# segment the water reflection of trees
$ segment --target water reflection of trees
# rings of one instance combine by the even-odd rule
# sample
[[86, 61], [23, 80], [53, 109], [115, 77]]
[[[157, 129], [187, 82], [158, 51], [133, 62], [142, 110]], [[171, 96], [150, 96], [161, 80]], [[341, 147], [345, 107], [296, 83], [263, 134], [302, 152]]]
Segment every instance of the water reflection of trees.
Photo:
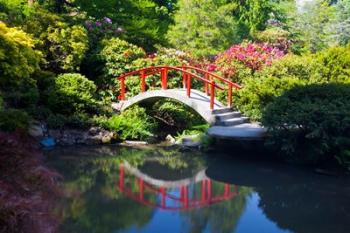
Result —
[[316, 232], [319, 233], [327, 233], [350, 232], [350, 202], [349, 198], [350, 196], [349, 183], [347, 188], [337, 182], [333, 183], [313, 182], [300, 182], [297, 181], [293, 184], [283, 184], [279, 186], [271, 187], [259, 187], [257, 190], [261, 198], [259, 206], [263, 210], [267, 217], [276, 222], [277, 225], [282, 228], [292, 230], [293, 232], [304, 233]]
[[[64, 151], [64, 158], [52, 160], [52, 164], [65, 176], [63, 187], [66, 197], [62, 202], [59, 212], [63, 220], [63, 232], [108, 232], [125, 230], [131, 227], [142, 228], [152, 219], [155, 209], [148, 207], [128, 198], [118, 190], [119, 165], [125, 161], [134, 166], [145, 170], [149, 169], [149, 161], [158, 163], [166, 168], [164, 171], [177, 172], [181, 175], [194, 174], [205, 167], [206, 161], [203, 155], [191, 152], [185, 153], [163, 149], [141, 149], [123, 148], [110, 151], [104, 155], [97, 155], [97, 151], [91, 152], [94, 156], [89, 156], [89, 152], [77, 152], [83, 155], [77, 155], [75, 149], [73, 154], [69, 157], [69, 151]], [[209, 227], [215, 232], [229, 232], [234, 230], [246, 204], [246, 196], [250, 193], [250, 189], [238, 188], [239, 195], [235, 198], [203, 208], [190, 211], [181, 212], [182, 220], [188, 224], [187, 232], [199, 232]], [[212, 182], [212, 189], [213, 195], [224, 193], [224, 186], [219, 182]], [[124, 182], [135, 192], [139, 192], [134, 177], [128, 177]], [[159, 201], [154, 193], [146, 191], [145, 198], [155, 202]], [[200, 194], [200, 185], [192, 185], [194, 193]]]
[[[219, 203], [215, 205], [212, 205], [207, 208], [200, 209], [196, 209], [190, 212], [183, 212], [183, 221], [187, 224], [183, 224], [188, 226], [187, 232], [191, 233], [195, 233], [204, 232], [208, 227], [210, 230], [210, 232], [223, 233], [235, 232], [235, 229], [241, 216], [243, 213], [246, 205], [247, 197], [252, 191], [252, 189], [241, 187], [236, 191], [240, 194], [234, 198], [234, 199]], [[214, 182], [212, 187], [214, 192], [223, 192], [220, 189], [219, 182]]]
[[310, 233], [314, 232], [321, 233], [335, 233], [350, 232], [350, 180], [346, 177], [327, 177], [313, 173], [309, 170], [305, 170], [293, 167], [270, 163], [261, 162], [253, 163], [250, 161], [226, 159], [221, 158], [220, 160], [213, 159], [208, 162], [209, 166], [207, 170], [208, 176], [214, 179], [253, 188], [257, 192], [260, 197], [259, 206], [267, 217], [281, 228], [300, 233]]

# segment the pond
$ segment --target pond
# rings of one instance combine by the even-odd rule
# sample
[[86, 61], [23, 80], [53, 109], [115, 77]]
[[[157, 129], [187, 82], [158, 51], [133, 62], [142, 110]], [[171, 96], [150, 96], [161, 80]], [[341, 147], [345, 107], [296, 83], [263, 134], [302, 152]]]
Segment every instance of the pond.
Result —
[[170, 232], [197, 233], [262, 232], [275, 233], [279, 232], [322, 233], [350, 232], [350, 183], [348, 177], [331, 177], [317, 174], [307, 169], [264, 161], [254, 161], [244, 158], [244, 154], [237, 156], [236, 152], [214, 152], [182, 151], [164, 147], [150, 147], [138, 148], [111, 146], [103, 147], [82, 147], [58, 148], [46, 152], [50, 165], [63, 175], [62, 185], [62, 197], [58, 200], [55, 211], [61, 220], [61, 233], [93, 233]]

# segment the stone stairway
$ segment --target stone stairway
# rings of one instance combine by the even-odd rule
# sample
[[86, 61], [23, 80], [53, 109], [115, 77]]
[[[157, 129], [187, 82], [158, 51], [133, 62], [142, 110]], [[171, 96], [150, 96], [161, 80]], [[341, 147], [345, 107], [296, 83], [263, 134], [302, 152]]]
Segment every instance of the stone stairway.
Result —
[[218, 138], [223, 138], [237, 140], [260, 140], [264, 138], [266, 131], [267, 130], [257, 123], [251, 123], [248, 117], [242, 116], [240, 112], [233, 110], [229, 108], [221, 108], [211, 111], [215, 118], [214, 124], [209, 129], [207, 133], [210, 136]]
[[227, 108], [224, 108], [220, 109], [212, 110], [215, 117], [215, 121], [214, 126], [233, 126], [242, 124], [247, 123], [249, 122], [249, 118], [247, 117], [242, 116], [240, 112], [236, 111], [231, 110], [233, 109]]

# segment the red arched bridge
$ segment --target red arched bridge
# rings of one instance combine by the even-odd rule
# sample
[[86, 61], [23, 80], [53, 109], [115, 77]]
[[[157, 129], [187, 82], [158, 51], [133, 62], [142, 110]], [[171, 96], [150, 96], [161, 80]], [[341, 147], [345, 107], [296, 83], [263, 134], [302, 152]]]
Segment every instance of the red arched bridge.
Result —
[[193, 177], [181, 180], [171, 181], [160, 180], [149, 176], [143, 173], [126, 162], [119, 166], [119, 171], [118, 190], [129, 198], [144, 205], [170, 211], [178, 211], [189, 210], [209, 206], [217, 203], [235, 198], [238, 194], [237, 190], [235, 185], [213, 181], [206, 176], [204, 170], [199, 172]]
[[[261, 138], [265, 131], [259, 125], [253, 124], [245, 124], [250, 120], [246, 117], [243, 117], [240, 113], [232, 109], [232, 97], [233, 91], [238, 91], [241, 86], [214, 73], [192, 66], [151, 66], [134, 71], [121, 75], [118, 79], [120, 83], [120, 88], [119, 103], [114, 103], [112, 108], [122, 111], [135, 104], [152, 100], [157, 100], [161, 98], [168, 98], [176, 100], [188, 106], [197, 112], [205, 121], [214, 126], [208, 131], [209, 135], [230, 138], [245, 138], [250, 139]], [[139, 76], [140, 82], [140, 93], [130, 98], [126, 99], [127, 93], [126, 80], [131, 77]], [[168, 81], [173, 78], [168, 72], [178, 72], [182, 77], [182, 88], [168, 89]], [[160, 78], [161, 90], [154, 90], [154, 86], [147, 85], [147, 78], [155, 75]], [[216, 91], [222, 91], [226, 92], [227, 99], [225, 105], [216, 99]], [[196, 82], [195, 89], [200, 85], [202, 90], [194, 89], [194, 82]]]
[[[121, 103], [118, 108], [122, 111], [135, 104], [152, 99], [167, 98], [176, 100], [192, 108], [204, 118], [209, 124], [228, 125], [233, 125], [245, 122], [247, 119], [241, 117], [239, 113], [231, 110], [232, 102], [232, 94], [234, 90], [239, 90], [241, 86], [229, 80], [223, 78], [218, 75], [196, 67], [188, 66], [153, 66], [144, 68], [124, 74], [119, 77], [120, 85], [120, 94], [119, 99]], [[125, 82], [126, 83], [127, 78], [139, 76], [140, 80], [140, 93], [132, 98], [126, 99], [127, 90]], [[168, 80], [172, 78], [168, 74], [175, 71], [182, 75], [182, 88], [174, 89], [168, 89]], [[147, 84], [146, 80], [149, 76], [159, 75], [161, 83], [161, 90], [152, 90]], [[227, 92], [227, 100], [225, 105], [218, 101], [215, 97], [217, 90]], [[202, 91], [194, 89], [194, 81], [197, 85], [202, 83]]]

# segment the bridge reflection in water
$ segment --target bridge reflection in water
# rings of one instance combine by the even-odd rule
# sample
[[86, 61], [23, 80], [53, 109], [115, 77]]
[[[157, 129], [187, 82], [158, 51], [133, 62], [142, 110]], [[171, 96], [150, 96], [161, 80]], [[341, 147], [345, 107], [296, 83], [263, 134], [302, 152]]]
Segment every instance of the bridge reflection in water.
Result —
[[[173, 181], [167, 181], [154, 178], [142, 173], [139, 169], [132, 167], [129, 163], [125, 162], [119, 165], [118, 190], [129, 198], [142, 204], [151, 207], [171, 211], [182, 211], [209, 206], [217, 203], [235, 198], [238, 194], [236, 186], [231, 184], [213, 181], [205, 175], [205, 170], [200, 171], [194, 177]], [[215, 190], [211, 185], [215, 182]]]

